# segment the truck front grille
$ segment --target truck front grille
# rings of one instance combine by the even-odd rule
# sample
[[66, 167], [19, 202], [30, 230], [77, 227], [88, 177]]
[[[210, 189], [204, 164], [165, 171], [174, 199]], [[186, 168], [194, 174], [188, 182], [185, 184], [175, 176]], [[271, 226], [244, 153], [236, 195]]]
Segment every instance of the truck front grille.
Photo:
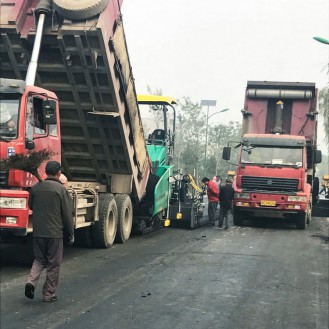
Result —
[[245, 190], [252, 190], [275, 191], [296, 192], [298, 188], [298, 179], [277, 178], [269, 177], [260, 177], [242, 176], [242, 188]]
[[9, 171], [7, 170], [0, 170], [0, 189], [8, 188], [8, 177]]

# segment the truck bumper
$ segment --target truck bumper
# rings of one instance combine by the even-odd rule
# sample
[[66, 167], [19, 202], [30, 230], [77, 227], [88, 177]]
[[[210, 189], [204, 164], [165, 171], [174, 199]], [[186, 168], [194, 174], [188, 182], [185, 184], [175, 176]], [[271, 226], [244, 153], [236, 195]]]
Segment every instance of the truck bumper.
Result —
[[305, 211], [287, 211], [283, 210], [267, 209], [253, 208], [239, 207], [235, 207], [236, 209], [249, 215], [252, 217], [265, 218], [290, 218], [299, 214], [300, 213], [305, 213]]
[[[23, 236], [33, 229], [29, 227], [29, 214], [28, 201], [29, 193], [25, 191], [13, 190], [1, 190], [0, 195], [2, 207], [0, 209], [0, 229], [1, 235], [16, 235]], [[19, 200], [25, 199], [25, 206], [23, 201], [22, 203], [23, 204], [22, 208], [7, 208], [5, 200], [11, 200], [16, 198], [21, 199]]]
[[288, 202], [288, 195], [266, 194], [258, 194], [252, 193], [250, 199], [235, 199], [233, 203], [235, 209], [247, 213], [253, 217], [265, 217], [282, 218], [286, 218], [294, 216], [308, 211], [308, 202]]

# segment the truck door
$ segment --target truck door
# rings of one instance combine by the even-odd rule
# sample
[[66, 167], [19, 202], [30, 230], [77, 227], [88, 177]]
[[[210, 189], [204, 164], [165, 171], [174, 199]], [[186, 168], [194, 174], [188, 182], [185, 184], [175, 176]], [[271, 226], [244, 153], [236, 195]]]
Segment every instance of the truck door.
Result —
[[26, 111], [26, 136], [27, 148], [33, 149], [35, 151], [39, 151], [45, 149], [53, 152], [57, 154], [55, 158], [60, 161], [60, 143], [59, 124], [58, 122], [50, 124], [46, 122], [45, 115], [45, 110], [44, 106], [45, 102], [52, 103], [52, 107], [56, 108], [56, 112], [58, 111], [58, 107], [57, 100], [51, 100], [47, 99], [46, 95], [35, 94], [31, 95], [31, 93], [28, 97]]

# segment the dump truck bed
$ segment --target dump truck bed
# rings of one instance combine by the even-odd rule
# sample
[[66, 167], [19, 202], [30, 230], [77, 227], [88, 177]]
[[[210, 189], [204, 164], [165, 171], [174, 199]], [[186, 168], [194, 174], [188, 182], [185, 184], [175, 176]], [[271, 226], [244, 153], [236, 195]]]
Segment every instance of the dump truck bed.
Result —
[[246, 90], [245, 103], [243, 114], [243, 133], [260, 134], [272, 134], [273, 124], [275, 120], [276, 104], [278, 101], [282, 101], [284, 105], [283, 116], [283, 129], [285, 134], [303, 136], [313, 145], [316, 145], [316, 113], [317, 91], [314, 83], [294, 82], [251, 81], [248, 82]]
[[[43, 36], [35, 85], [56, 92], [60, 102], [60, 119], [62, 147], [62, 164], [65, 173], [70, 181], [96, 182], [107, 185], [110, 192], [119, 193], [133, 193], [139, 200], [144, 193], [150, 169], [150, 161], [147, 153], [131, 68], [125, 40], [119, 5], [123, 1], [111, 0], [106, 10], [94, 17], [86, 20], [73, 21], [64, 19], [56, 14], [47, 18]], [[1, 18], [0, 63], [1, 77], [25, 80], [26, 73], [35, 35], [35, 24], [33, 10], [40, 1], [8, 1], [1, 1]]]
[[308, 168], [313, 168], [313, 163], [314, 149], [316, 149], [317, 141], [317, 111], [316, 107], [317, 101], [317, 91], [315, 83], [301, 82], [284, 82], [262, 81], [248, 81], [245, 96], [245, 103], [243, 112], [243, 121], [242, 128], [243, 134], [271, 134], [274, 127], [276, 107], [278, 101], [283, 101], [282, 129], [285, 135], [292, 136], [304, 136], [306, 141], [307, 151], [307, 164]]

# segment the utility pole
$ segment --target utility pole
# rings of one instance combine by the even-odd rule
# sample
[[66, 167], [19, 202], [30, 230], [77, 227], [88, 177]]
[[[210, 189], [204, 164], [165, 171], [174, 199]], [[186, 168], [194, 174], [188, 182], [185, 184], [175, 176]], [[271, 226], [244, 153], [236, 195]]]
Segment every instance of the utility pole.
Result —
[[208, 133], [208, 126], [209, 114], [209, 110], [210, 106], [216, 106], [217, 101], [215, 100], [201, 100], [201, 104], [200, 102], [201, 107], [203, 106], [207, 106], [206, 126], [205, 146], [204, 159], [205, 162], [206, 160], [207, 155], [207, 151]]

